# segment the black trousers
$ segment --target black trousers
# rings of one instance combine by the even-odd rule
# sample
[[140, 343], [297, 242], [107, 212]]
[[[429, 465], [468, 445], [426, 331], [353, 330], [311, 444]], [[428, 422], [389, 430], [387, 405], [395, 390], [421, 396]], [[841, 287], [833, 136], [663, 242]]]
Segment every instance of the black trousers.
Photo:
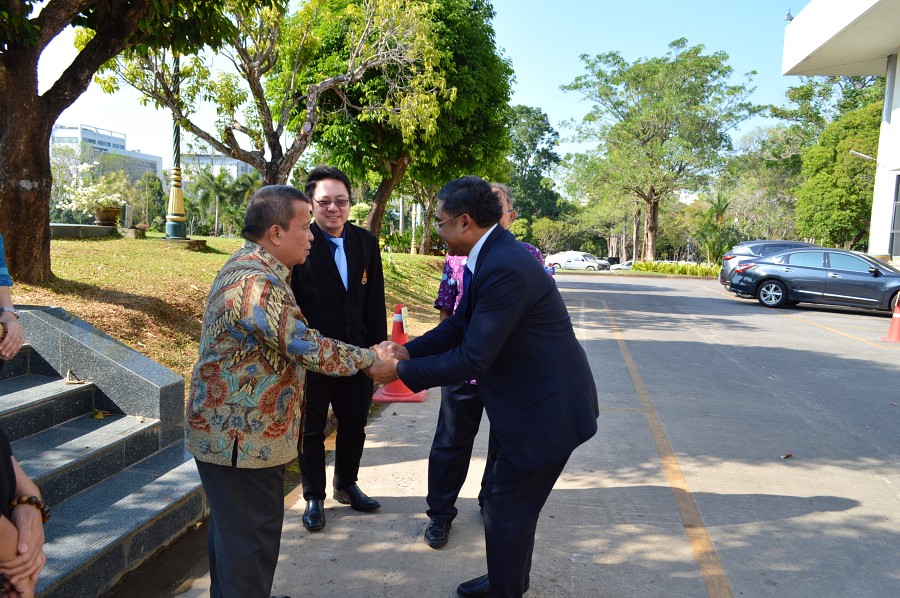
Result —
[[483, 405], [477, 385], [465, 383], [456, 385], [445, 386], [441, 388], [441, 403], [436, 429], [429, 456], [428, 466], [427, 515], [448, 521], [452, 521], [458, 513], [455, 503], [466, 478], [471, 458], [474, 440], [478, 432], [483, 412]]
[[284, 510], [284, 465], [260, 469], [241, 469], [196, 461], [198, 469], [210, 509], [208, 528], [208, 552], [211, 581], [210, 598], [269, 598], [272, 586], [279, 553]]
[[335, 489], [344, 489], [356, 483], [365, 441], [365, 428], [373, 392], [373, 383], [363, 372], [350, 377], [336, 377], [312, 376], [308, 379], [306, 393], [306, 408], [303, 425], [303, 436], [300, 446], [299, 460], [303, 490], [305, 500], [322, 500], [326, 498], [324, 431], [330, 404], [338, 421], [336, 440], [333, 485]]
[[522, 472], [515, 469], [499, 446], [486, 477], [484, 489], [484, 518], [488, 574], [492, 598], [521, 598], [529, 578], [533, 556], [535, 532], [540, 513], [555, 483], [565, 466], [569, 456], [532, 471]]

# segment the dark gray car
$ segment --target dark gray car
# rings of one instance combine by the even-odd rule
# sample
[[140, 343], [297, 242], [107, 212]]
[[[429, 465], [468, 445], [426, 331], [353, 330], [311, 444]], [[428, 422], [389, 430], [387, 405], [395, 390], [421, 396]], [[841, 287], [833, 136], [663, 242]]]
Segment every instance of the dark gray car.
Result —
[[806, 242], [783, 240], [754, 240], [739, 243], [723, 256], [723, 264], [719, 274], [719, 282], [729, 290], [733, 290], [729, 286], [735, 266], [742, 261], [750, 260], [754, 258], [767, 256], [791, 249], [803, 247], [810, 247], [815, 246]]
[[816, 247], [786, 251], [772, 256], [742, 262], [737, 265], [730, 282], [730, 289], [737, 293], [756, 297], [761, 304], [767, 307], [781, 307], [806, 302], [884, 310], [895, 310], [900, 294], [900, 271], [882, 261], [862, 253], [844, 250], [820, 248]]

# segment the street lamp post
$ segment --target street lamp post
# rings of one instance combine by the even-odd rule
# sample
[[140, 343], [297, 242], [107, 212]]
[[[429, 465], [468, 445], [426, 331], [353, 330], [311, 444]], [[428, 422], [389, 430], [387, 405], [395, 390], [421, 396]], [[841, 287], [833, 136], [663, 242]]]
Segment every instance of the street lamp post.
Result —
[[[170, 239], [186, 239], [186, 215], [183, 200], [180, 155], [180, 126], [177, 119], [174, 119], [173, 132], [173, 166], [171, 172], [171, 186], [166, 218], [166, 237]], [[173, 65], [173, 85], [177, 98], [179, 93], [180, 83], [180, 59], [176, 54]]]

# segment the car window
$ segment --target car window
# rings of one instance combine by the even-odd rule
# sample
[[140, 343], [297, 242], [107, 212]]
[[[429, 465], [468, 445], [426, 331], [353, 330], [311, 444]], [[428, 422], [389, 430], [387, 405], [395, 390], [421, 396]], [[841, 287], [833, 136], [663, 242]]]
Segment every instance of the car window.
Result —
[[815, 267], [823, 267], [824, 263], [824, 251], [797, 251], [786, 256], [785, 262], [793, 265]]
[[762, 247], [761, 250], [762, 250], [761, 255], [766, 256], [781, 252], [792, 247], [788, 245], [768, 245]]
[[584, 259], [590, 261], [596, 261], [597, 258], [591, 254], [587, 253], [586, 253], [582, 255]]
[[871, 264], [855, 256], [839, 253], [829, 253], [830, 268], [835, 269], [856, 272], [867, 273]]

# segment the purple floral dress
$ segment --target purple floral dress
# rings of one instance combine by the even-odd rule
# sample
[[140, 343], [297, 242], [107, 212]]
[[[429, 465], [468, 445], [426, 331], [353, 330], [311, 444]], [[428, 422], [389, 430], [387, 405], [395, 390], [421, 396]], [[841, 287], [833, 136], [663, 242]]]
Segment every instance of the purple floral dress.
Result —
[[[454, 313], [459, 303], [463, 293], [463, 277], [464, 269], [468, 256], [457, 256], [447, 255], [437, 297], [434, 303], [435, 309], [448, 310]], [[522, 242], [523, 247], [527, 248], [543, 267], [544, 261], [540, 250], [530, 244]]]

